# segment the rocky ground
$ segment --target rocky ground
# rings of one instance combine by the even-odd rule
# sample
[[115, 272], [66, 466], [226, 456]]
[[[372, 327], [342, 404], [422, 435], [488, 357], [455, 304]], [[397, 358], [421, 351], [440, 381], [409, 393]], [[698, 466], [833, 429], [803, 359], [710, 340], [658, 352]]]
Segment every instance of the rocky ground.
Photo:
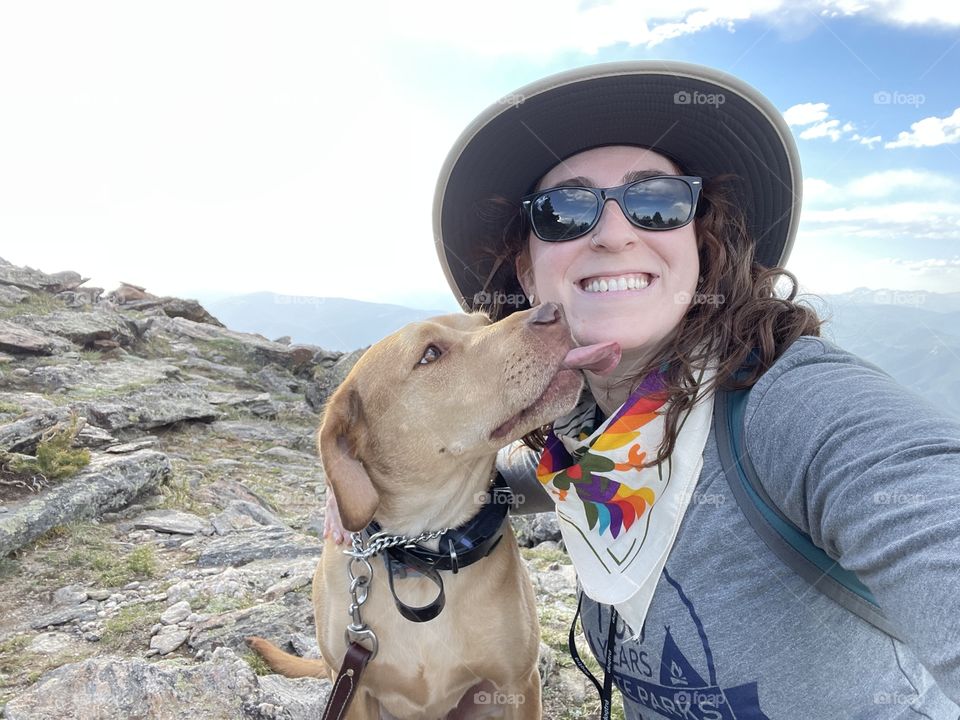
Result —
[[[257, 633], [303, 655], [316, 656], [309, 582], [320, 553], [326, 487], [313, 438], [324, 401], [363, 351], [346, 354], [228, 330], [194, 302], [154, 296], [128, 284], [107, 295], [72, 272], [48, 274], [0, 261], [0, 706], [6, 718], [319, 718], [329, 690], [329, 681], [275, 676], [246, 646], [243, 637]], [[570, 661], [565, 642], [574, 607], [574, 573], [550, 515], [512, 518], [539, 598], [544, 718], [596, 717], [596, 693]]]

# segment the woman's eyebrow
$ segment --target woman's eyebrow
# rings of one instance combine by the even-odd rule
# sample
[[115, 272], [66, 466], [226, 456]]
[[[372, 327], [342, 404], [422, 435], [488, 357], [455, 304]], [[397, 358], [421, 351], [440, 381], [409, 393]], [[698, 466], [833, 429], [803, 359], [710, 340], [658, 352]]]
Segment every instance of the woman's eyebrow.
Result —
[[[644, 169], [646, 170], [631, 171], [624, 175], [622, 180], [622, 184], [626, 184], [649, 177], [675, 174], [669, 171], [657, 169]], [[550, 187], [597, 187], [592, 179], [582, 176], [577, 176], [556, 182]]]

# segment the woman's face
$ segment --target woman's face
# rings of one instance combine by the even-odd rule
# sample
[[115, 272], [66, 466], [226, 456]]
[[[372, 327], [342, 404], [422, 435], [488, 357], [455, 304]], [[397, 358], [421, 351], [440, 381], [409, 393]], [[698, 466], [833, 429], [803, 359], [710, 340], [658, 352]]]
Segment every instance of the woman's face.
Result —
[[[522, 256], [517, 260], [517, 272], [527, 293], [535, 293], [537, 303], [552, 301], [562, 303], [574, 338], [580, 345], [616, 341], [624, 351], [652, 352], [672, 333], [689, 306], [698, 281], [699, 265], [694, 222], [670, 231], [648, 231], [630, 224], [615, 201], [608, 200], [596, 225], [587, 235], [566, 242], [544, 242], [531, 231], [528, 238], [529, 261]], [[565, 184], [572, 178], [579, 177], [575, 184], [599, 187], [614, 187], [624, 184], [627, 173], [650, 170], [663, 174], [681, 174], [672, 162], [655, 152], [630, 146], [606, 146], [581, 152], [556, 165], [538, 183], [537, 190]], [[640, 272], [654, 276], [645, 288], [591, 292], [583, 286], [592, 280], [636, 277]]]

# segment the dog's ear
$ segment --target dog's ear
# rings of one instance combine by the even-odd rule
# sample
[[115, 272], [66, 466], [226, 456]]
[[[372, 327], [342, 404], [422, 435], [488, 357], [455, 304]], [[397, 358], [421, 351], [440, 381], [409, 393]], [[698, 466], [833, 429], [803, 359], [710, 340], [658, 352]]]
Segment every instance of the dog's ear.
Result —
[[367, 428], [360, 396], [356, 389], [350, 385], [344, 383], [333, 395], [327, 403], [322, 424], [319, 433], [319, 450], [327, 480], [328, 489], [333, 491], [338, 505], [343, 527], [352, 532], [360, 531], [369, 524], [379, 504], [380, 499], [363, 464], [359, 453], [363, 434]]

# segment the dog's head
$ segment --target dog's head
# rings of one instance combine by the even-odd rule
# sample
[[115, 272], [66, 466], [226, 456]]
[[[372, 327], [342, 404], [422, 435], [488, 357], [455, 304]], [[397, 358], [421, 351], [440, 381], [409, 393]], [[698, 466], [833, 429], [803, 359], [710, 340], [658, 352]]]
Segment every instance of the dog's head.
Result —
[[[319, 447], [328, 483], [336, 497], [344, 528], [358, 532], [370, 522], [378, 507], [404, 496], [457, 492], [449, 486], [449, 478], [463, 477], [486, 484], [497, 450], [574, 408], [583, 383], [580, 373], [562, 364], [573, 343], [560, 305], [548, 303], [493, 323], [482, 313], [448, 315], [412, 323], [369, 348], [328, 401], [319, 433]], [[464, 486], [458, 490], [468, 493], [478, 488]]]

